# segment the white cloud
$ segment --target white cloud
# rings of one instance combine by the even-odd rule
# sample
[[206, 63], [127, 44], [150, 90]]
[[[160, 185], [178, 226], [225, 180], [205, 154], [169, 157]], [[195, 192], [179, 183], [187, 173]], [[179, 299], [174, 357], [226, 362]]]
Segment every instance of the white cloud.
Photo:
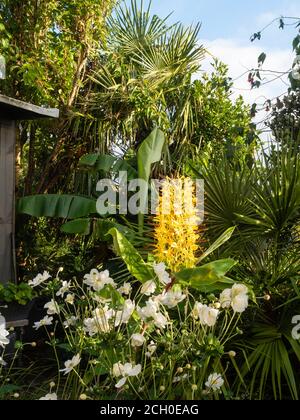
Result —
[[[214, 40], [201, 40], [201, 42], [209, 52], [229, 66], [229, 76], [234, 80], [233, 99], [242, 95], [246, 103], [251, 104], [255, 102], [259, 104], [264, 104], [267, 99], [272, 99], [285, 93], [288, 89], [287, 82], [287, 76], [262, 86], [258, 89], [250, 89], [250, 85], [248, 81], [248, 72], [253, 68], [257, 67], [257, 61], [258, 57], [263, 51], [268, 55], [264, 65], [264, 69], [271, 70], [275, 70], [278, 72], [284, 72], [290, 69], [294, 58], [291, 49], [267, 48], [262, 44], [256, 45], [236, 39], [216, 39]], [[212, 57], [207, 56], [203, 63], [202, 70], [210, 72], [211, 68]], [[260, 113], [257, 117], [257, 121], [263, 120], [265, 113]], [[275, 77], [274, 75], [269, 75], [263, 82], [263, 83]], [[244, 73], [243, 77], [238, 77]]]
[[282, 2], [281, 8], [273, 9], [269, 11], [261, 13], [262, 14], [258, 15], [256, 20], [257, 24], [262, 26], [267, 25], [273, 20], [281, 16], [294, 17], [299, 17], [300, 15], [300, 7], [299, 2], [292, 3], [289, 1], [284, 1], [286, 2]]
[[268, 11], [270, 12], [265, 12], [257, 16], [256, 23], [261, 26], [267, 25], [275, 19], [279, 17], [280, 16], [280, 12], [278, 13], [274, 11]]

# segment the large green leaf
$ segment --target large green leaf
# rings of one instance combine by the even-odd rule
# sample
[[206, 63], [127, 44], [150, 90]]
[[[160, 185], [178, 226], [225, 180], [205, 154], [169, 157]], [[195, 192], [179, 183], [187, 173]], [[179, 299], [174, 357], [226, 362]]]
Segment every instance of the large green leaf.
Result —
[[[96, 164], [99, 157], [99, 154], [89, 154], [81, 157], [79, 161], [79, 165], [83, 166], [94, 167]], [[111, 166], [111, 162], [110, 164], [109, 168]]]
[[[162, 152], [165, 141], [165, 137], [163, 132], [159, 129], [155, 128], [151, 133], [142, 143], [137, 153], [138, 167], [138, 174], [139, 178], [149, 183], [151, 172], [151, 165], [161, 160]], [[148, 191], [144, 190], [146, 191], [141, 191], [142, 196], [141, 199], [141, 208], [146, 207], [147, 201], [147, 197]], [[144, 215], [139, 213], [139, 226], [141, 230], [143, 226]]]
[[203, 266], [189, 269], [185, 269], [175, 274], [176, 280], [182, 285], [191, 287], [205, 293], [207, 293], [225, 289], [232, 286], [235, 282], [231, 279], [224, 275], [237, 263], [231, 259], [225, 259], [212, 262]]
[[156, 277], [152, 267], [148, 266], [139, 253], [125, 237], [125, 236], [115, 228], [111, 228], [108, 233], [113, 237], [115, 250], [118, 255], [122, 258], [125, 263], [127, 267], [129, 272], [138, 280], [143, 283]]
[[88, 235], [92, 232], [94, 239], [99, 240], [106, 242], [108, 239], [107, 234], [110, 229], [115, 228], [131, 242], [137, 239], [136, 232], [131, 229], [128, 226], [117, 223], [112, 220], [108, 219], [94, 218], [81, 218], [71, 220], [65, 223], [61, 226], [60, 230], [65, 233], [71, 234]]
[[65, 233], [74, 234], [88, 235], [90, 234], [91, 226], [91, 220], [90, 218], [87, 218], [83, 219], [76, 219], [69, 221], [61, 226], [60, 230]]
[[165, 142], [165, 137], [163, 132], [159, 128], [155, 128], [151, 133], [142, 143], [137, 153], [138, 165], [138, 174], [141, 179], [148, 181], [151, 173], [151, 165], [156, 162], [160, 161], [163, 147]]
[[69, 219], [75, 219], [87, 216], [96, 212], [96, 200], [79, 196], [69, 195], [36, 195], [32, 196], [28, 196], [20, 199], [17, 204], [17, 212], [21, 214], [26, 214], [37, 217], [53, 217]]
[[82, 157], [79, 162], [79, 165], [88, 167], [98, 171], [110, 172], [117, 173], [121, 171], [127, 172], [128, 179], [132, 179], [137, 177], [137, 171], [129, 163], [122, 159], [120, 159], [110, 155], [89, 154]]
[[129, 227], [125, 225], [120, 224], [108, 219], [98, 219], [96, 220], [95, 220], [93, 233], [95, 238], [99, 239], [103, 241], [107, 241], [107, 235], [111, 229], [116, 228], [128, 241], [133, 242], [136, 238], [136, 233]]
[[201, 256], [198, 261], [199, 262], [200, 262], [229, 240], [232, 236], [234, 232], [235, 228], [235, 226], [228, 229], [211, 245]]

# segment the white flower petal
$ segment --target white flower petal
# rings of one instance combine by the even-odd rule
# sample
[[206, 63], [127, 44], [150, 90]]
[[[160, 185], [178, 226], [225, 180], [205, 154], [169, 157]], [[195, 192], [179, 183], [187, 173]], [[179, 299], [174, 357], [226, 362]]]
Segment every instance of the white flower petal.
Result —
[[119, 380], [117, 384], [115, 386], [116, 388], [120, 388], [124, 386], [126, 382], [127, 378], [125, 377], [123, 377], [123, 378]]
[[58, 398], [57, 399], [57, 394], [55, 393], [48, 393], [50, 394], [46, 394], [43, 398], [42, 396], [39, 400], [57, 400]]

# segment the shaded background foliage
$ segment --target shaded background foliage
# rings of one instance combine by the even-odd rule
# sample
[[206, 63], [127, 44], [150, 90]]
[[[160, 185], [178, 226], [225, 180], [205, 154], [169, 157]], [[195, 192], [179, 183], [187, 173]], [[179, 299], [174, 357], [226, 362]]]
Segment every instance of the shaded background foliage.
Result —
[[[61, 115], [59, 121], [21, 123], [18, 141], [18, 197], [30, 194], [53, 193], [79, 193], [84, 195], [95, 194], [95, 185], [91, 183], [91, 178], [77, 165], [80, 157], [90, 152], [124, 155], [130, 159], [143, 139], [158, 125], [164, 130], [167, 140], [163, 156], [163, 165], [156, 168], [157, 173], [169, 173], [184, 170], [187, 160], [196, 156], [201, 150], [205, 150], [208, 157], [226, 147], [232, 155], [236, 147], [243, 152], [252, 154], [253, 146], [247, 147], [256, 138], [250, 122], [249, 111], [240, 98], [234, 103], [230, 100], [231, 86], [226, 66], [218, 62], [214, 63], [215, 71], [209, 76], [201, 73], [201, 60], [206, 54], [205, 48], [198, 43], [199, 25], [185, 29], [181, 24], [170, 25], [167, 19], [152, 14], [149, 6], [144, 7], [133, 1], [130, 7], [122, 5], [111, 13], [116, 1], [73, 0], [59, 1], [15, 1], [5, 0], [0, 3], [1, 11], [0, 19], [1, 41], [0, 53], [5, 56], [7, 64], [7, 79], [1, 82], [1, 92], [25, 101], [33, 102], [42, 106], [59, 107]], [[28, 265], [28, 254], [35, 253], [34, 262], [38, 260], [39, 251], [33, 251], [37, 242], [36, 232], [42, 232], [44, 224], [21, 217], [18, 228], [20, 265], [29, 274], [34, 266], [33, 262]], [[44, 232], [45, 238], [50, 234], [59, 242], [66, 240], [58, 230], [58, 225], [54, 219]]]
[[[56, 122], [21, 124], [18, 142], [18, 196], [45, 193], [76, 193], [86, 197], [96, 198], [95, 183], [99, 177], [116, 177], [112, 167], [98, 171], [91, 164], [89, 170], [78, 162], [89, 152], [99, 156], [99, 162], [105, 153], [121, 158], [136, 169], [134, 157], [141, 143], [157, 125], [165, 132], [166, 140], [161, 161], [154, 165], [154, 174], [158, 176], [182, 173], [204, 178], [206, 182], [206, 241], [209, 245], [228, 228], [235, 227], [235, 234], [211, 258], [233, 257], [240, 263], [234, 270], [235, 278], [251, 286], [260, 299], [244, 327], [244, 339], [235, 343], [241, 354], [238, 360], [242, 381], [234, 388], [240, 392], [246, 388], [250, 398], [298, 398], [300, 349], [298, 342], [291, 337], [292, 317], [299, 309], [299, 258], [300, 178], [298, 138], [299, 131], [298, 92], [295, 85], [293, 93], [275, 105], [270, 123], [278, 144], [266, 153], [260, 152], [256, 157], [258, 138], [247, 107], [241, 98], [234, 102], [231, 98], [231, 82], [227, 75], [227, 67], [215, 60], [210, 76], [201, 72], [201, 60], [207, 52], [198, 42], [199, 26], [184, 28], [181, 24], [169, 25], [167, 19], [151, 15], [150, 8], [141, 8], [133, 1], [130, 7], [114, 8], [115, 1], [0, 1], [1, 52], [7, 59], [7, 79], [0, 84], [1, 92], [39, 105], [60, 107], [62, 117]], [[107, 262], [112, 255], [110, 243], [88, 236], [68, 236], [60, 231], [61, 222], [54, 219], [31, 219], [21, 215], [18, 228], [20, 280], [46, 268], [53, 272], [62, 264], [70, 276]], [[138, 220], [117, 221], [135, 228]]]

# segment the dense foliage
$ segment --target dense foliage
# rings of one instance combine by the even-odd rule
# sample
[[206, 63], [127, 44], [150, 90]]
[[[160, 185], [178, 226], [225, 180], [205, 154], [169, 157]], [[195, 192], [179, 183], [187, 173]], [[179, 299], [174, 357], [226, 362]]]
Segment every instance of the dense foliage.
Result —
[[[31, 320], [25, 335], [27, 342], [15, 342], [16, 353], [11, 350], [13, 338], [0, 317], [0, 398], [10, 398], [16, 390], [26, 399], [149, 399], [299, 399], [300, 386], [299, 377], [300, 347], [296, 325], [300, 317], [299, 260], [300, 208], [299, 89], [293, 84], [289, 95], [275, 104], [269, 124], [276, 139], [268, 150], [260, 150], [256, 131], [242, 97], [233, 102], [226, 66], [215, 59], [209, 73], [202, 72], [201, 63], [208, 51], [198, 41], [200, 26], [186, 28], [180, 24], [170, 25], [167, 19], [152, 14], [150, 9], [134, 1], [128, 6], [112, 1], [92, 0], [36, 1], [0, 0], [0, 52], [7, 60], [7, 79], [0, 81], [0, 92], [44, 106], [59, 107], [61, 115], [58, 121], [21, 123], [18, 141], [18, 253], [19, 285], [9, 284], [0, 288], [0, 299], [4, 305], [13, 301], [22, 304], [33, 298], [37, 299], [40, 317]], [[124, 214], [118, 201], [122, 195], [120, 170], [126, 174], [126, 189], [136, 177], [145, 181], [137, 198], [130, 187], [126, 208], [136, 199], [137, 213]], [[114, 211], [99, 214], [97, 182], [108, 179], [117, 200], [108, 203]], [[147, 204], [153, 178], [164, 179], [163, 187], [158, 192], [157, 214], [143, 214], [139, 206]], [[204, 222], [200, 224], [194, 205], [196, 200], [193, 182], [197, 179], [205, 179]], [[30, 360], [19, 367], [14, 364], [21, 350]], [[46, 364], [34, 354], [36, 348], [45, 354]], [[169, 212], [164, 213], [163, 193], [167, 194]], [[184, 196], [185, 214], [178, 212], [179, 202]], [[298, 36], [294, 41], [294, 49], [298, 52], [300, 41]], [[259, 72], [266, 57], [261, 54]]]

